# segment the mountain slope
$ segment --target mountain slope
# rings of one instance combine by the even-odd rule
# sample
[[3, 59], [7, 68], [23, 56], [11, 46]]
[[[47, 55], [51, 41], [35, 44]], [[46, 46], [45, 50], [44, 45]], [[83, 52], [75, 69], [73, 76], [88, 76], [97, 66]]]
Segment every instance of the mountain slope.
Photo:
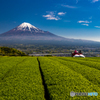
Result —
[[39, 30], [41, 29], [37, 28], [34, 26], [28, 23], [25, 22], [20, 25], [9, 31], [2, 34], [0, 35], [3, 36], [57, 36], [47, 31]]
[[23, 24], [22, 22], [22, 24], [7, 32], [1, 34], [0, 36], [1, 38], [0, 39], [3, 40], [17, 40], [15, 41], [20, 40], [66, 40], [66, 38], [61, 37], [51, 33], [47, 31], [44, 31], [38, 28], [37, 28], [29, 23], [24, 22]]
[[74, 43], [91, 43], [91, 42], [93, 43], [94, 41], [83, 40], [79, 39], [74, 39], [66, 38], [59, 36], [56, 35], [47, 31], [44, 31], [34, 26], [29, 23], [23, 22], [25, 23], [23, 23], [11, 30], [7, 32], [0, 34], [0, 42], [6, 42], [4, 41], [8, 42], [8, 40], [11, 40], [12, 43], [12, 41], [15, 42], [13, 41], [17, 42], [21, 41], [25, 41], [26, 43], [30, 41], [33, 43], [34, 39], [36, 42], [36, 40], [40, 41], [43, 40], [41, 41], [47, 40], [45, 41], [49, 40], [50, 43], [54, 41], [58, 42], [59, 41], [63, 41], [63, 43], [67, 42], [68, 44], [68, 42], [76, 44]]

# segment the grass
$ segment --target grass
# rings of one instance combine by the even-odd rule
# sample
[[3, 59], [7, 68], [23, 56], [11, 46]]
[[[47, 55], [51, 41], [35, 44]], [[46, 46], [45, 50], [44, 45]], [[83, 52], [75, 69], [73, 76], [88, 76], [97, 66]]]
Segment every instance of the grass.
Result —
[[[100, 96], [96, 97], [79, 97], [77, 96], [73, 98], [70, 97], [70, 93], [71, 91], [78, 92], [91, 92], [91, 91], [100, 93], [100, 89], [99, 85], [98, 80], [97, 81], [98, 84], [91, 83], [93, 82], [91, 81], [90, 81], [86, 78], [80, 73], [79, 73], [69, 67], [71, 66], [71, 67], [76, 64], [75, 62], [73, 65], [70, 63], [74, 63], [73, 62], [69, 62], [69, 66], [67, 63], [66, 65], [61, 63], [60, 60], [59, 60], [56, 58], [50, 57], [52, 58], [41, 58], [43, 57], [39, 58], [40, 62], [40, 65], [42, 69], [45, 81], [47, 85], [48, 90], [50, 95], [51, 100], [95, 100], [100, 99]], [[98, 71], [97, 69], [96, 71]], [[89, 76], [88, 74], [87, 76]]]
[[[45, 96], [45, 92], [49, 92], [48, 93], [49, 95], [49, 99], [47, 100], [100, 100], [100, 95], [96, 96], [98, 97], [93, 96], [93, 97], [88, 96], [88, 97], [83, 96], [77, 97], [79, 96], [71, 97], [70, 98], [70, 93], [71, 91], [78, 92], [98, 92], [99, 95], [100, 93], [100, 69], [99, 65], [100, 65], [99, 61], [100, 58], [84, 58], [86, 59], [81, 58], [61, 57], [38, 57], [40, 64], [40, 66], [37, 60], [37, 57], [0, 57], [0, 100], [46, 100]], [[47, 88], [47, 91], [45, 89], [45, 85], [44, 87], [43, 81], [44, 81]], [[39, 66], [41, 68], [41, 72], [39, 68]], [[43, 77], [44, 79], [44, 80], [42, 79]]]
[[[23, 58], [15, 58], [23, 61], [21, 61], [21, 62], [14, 66], [11, 66], [13, 67], [9, 69], [12, 71], [9, 71], [0, 82], [0, 100], [45, 100], [44, 95], [44, 89], [42, 83], [41, 75], [39, 69], [38, 63], [36, 58], [27, 58], [21, 57]], [[6, 63], [7, 65], [9, 64], [7, 63]]]
[[61, 59], [56, 58], [52, 58], [52, 60], [57, 61], [58, 61], [63, 64], [65, 65], [72, 70], [76, 72], [81, 74], [83, 76], [88, 80], [93, 83], [99, 86], [100, 88], [100, 71], [97, 69], [84, 65], [80, 64], [76, 62], [73, 63], [72, 61], [63, 60], [60, 58]]
[[26, 59], [24, 58], [20, 58], [20, 57], [16, 59], [15, 57], [10, 58], [12, 57], [0, 57], [0, 81], [12, 68], [12, 67], [16, 66], [18, 63], [22, 62], [23, 59]]
[[[95, 58], [95, 60], [91, 60], [91, 58], [89, 61], [89, 57], [86, 61], [84, 57], [84, 59], [82, 58], [78, 59], [80, 58], [71, 58], [65, 57], [61, 57], [61, 59], [69, 61], [76, 62], [82, 65], [85, 65], [90, 67], [95, 68], [99, 70], [100, 70], [100, 62], [98, 60], [97, 62]], [[59, 56], [59, 58], [60, 58], [60, 57]], [[94, 58], [93, 57], [93, 59], [94, 59]]]

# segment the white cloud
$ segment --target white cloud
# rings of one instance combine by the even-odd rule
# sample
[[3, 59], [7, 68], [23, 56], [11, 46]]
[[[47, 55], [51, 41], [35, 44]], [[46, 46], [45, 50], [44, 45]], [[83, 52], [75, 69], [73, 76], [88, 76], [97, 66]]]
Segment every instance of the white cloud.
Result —
[[100, 28], [100, 26], [95, 26], [96, 28]]
[[83, 23], [81, 25], [89, 26], [89, 23], [92, 23], [92, 21], [86, 21], [88, 20], [84, 21], [81, 20], [77, 22], [79, 23]]
[[58, 15], [65, 15], [67, 13], [65, 12], [59, 12]]
[[46, 15], [43, 15], [43, 17], [47, 17], [48, 20], [59, 20], [60, 18], [58, 16], [56, 17], [52, 15], [48, 15], [50, 14]]
[[89, 26], [89, 24], [83, 24], [81, 25]]
[[61, 6], [69, 8], [76, 8], [78, 7], [68, 5], [64, 5], [62, 4]]
[[92, 21], [84, 21], [80, 20], [80, 21], [77, 22], [79, 23], [92, 23]]
[[92, 0], [92, 3], [98, 2], [100, 0]]
[[42, 16], [47, 18], [47, 20], [60, 20], [60, 19], [57, 15], [56, 17], [54, 12], [48, 12], [50, 13], [46, 12], [49, 14], [45, 15]]

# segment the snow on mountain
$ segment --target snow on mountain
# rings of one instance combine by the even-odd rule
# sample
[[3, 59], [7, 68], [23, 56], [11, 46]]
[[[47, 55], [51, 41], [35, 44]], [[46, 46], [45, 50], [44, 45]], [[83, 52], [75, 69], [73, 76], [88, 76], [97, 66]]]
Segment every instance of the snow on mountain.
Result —
[[53, 36], [53, 37], [57, 36], [47, 31], [44, 31], [34, 26], [29, 23], [23, 22], [25, 23], [23, 23], [16, 27], [11, 30], [1, 34], [0, 36], [38, 36], [36, 37], [41, 36], [48, 36], [46, 37]]
[[25, 40], [29, 41], [30, 40], [55, 40], [59, 41], [66, 40], [69, 42], [70, 40], [71, 43], [78, 42], [79, 43], [80, 42], [84, 43], [85, 42], [90, 42], [92, 41], [81, 40], [75, 39], [77, 40], [73, 39], [66, 38], [59, 36], [58, 36], [54, 34], [47, 31], [44, 31], [34, 26], [29, 23], [23, 22], [25, 23], [23, 23], [16, 27], [4, 33], [0, 34], [0, 40], [4, 40], [2, 41], [7, 40], [9, 40], [13, 42], [13, 40], [16, 41]]
[[17, 27], [17, 30], [28, 31], [32, 31], [34, 29], [36, 31], [38, 31], [41, 30], [37, 28], [29, 23], [23, 22], [25, 23], [23, 23]]

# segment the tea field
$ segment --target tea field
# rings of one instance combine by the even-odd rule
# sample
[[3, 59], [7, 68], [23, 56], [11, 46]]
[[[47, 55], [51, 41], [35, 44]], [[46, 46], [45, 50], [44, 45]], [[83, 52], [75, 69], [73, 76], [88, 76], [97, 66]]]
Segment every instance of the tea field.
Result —
[[[86, 58], [81, 58], [61, 57], [0, 57], [0, 100], [100, 100], [100, 58], [96, 57]], [[98, 92], [98, 96], [77, 96], [71, 97], [70, 94], [71, 91], [78, 92]]]

